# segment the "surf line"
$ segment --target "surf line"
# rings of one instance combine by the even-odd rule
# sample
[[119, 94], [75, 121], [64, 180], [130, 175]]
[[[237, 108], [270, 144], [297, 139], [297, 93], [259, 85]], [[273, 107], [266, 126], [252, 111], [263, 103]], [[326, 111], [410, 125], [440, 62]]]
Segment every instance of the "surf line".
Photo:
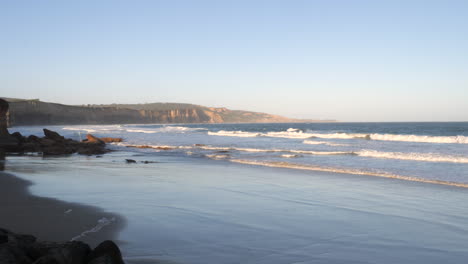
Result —
[[317, 171], [345, 174], [362, 175], [379, 177], [418, 182], [443, 185], [453, 186], [457, 187], [468, 188], [468, 184], [464, 183], [460, 183], [448, 181], [438, 180], [424, 179], [416, 177], [398, 175], [389, 173], [377, 172], [363, 171], [351, 169], [345, 169], [324, 167], [305, 165], [298, 164], [285, 162], [265, 162], [241, 159], [230, 159], [231, 163], [232, 162], [251, 165], [271, 167], [295, 169]]

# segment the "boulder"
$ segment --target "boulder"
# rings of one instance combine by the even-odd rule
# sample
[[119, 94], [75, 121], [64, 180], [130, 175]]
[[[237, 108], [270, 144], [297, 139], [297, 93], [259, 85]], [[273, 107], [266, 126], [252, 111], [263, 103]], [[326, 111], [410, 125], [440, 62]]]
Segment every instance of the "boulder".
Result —
[[11, 136], [10, 135], [7, 128], [8, 124], [8, 120], [7, 115], [8, 114], [9, 106], [8, 102], [2, 99], [0, 99], [0, 149], [2, 149], [5, 151], [12, 152], [16, 152], [18, 151], [19, 143], [17, 139]]
[[109, 240], [105, 241], [100, 244], [93, 250], [86, 244], [79, 241], [75, 241], [59, 243], [38, 241], [33, 236], [16, 234], [4, 229], [0, 229], [0, 264], [85, 264], [89, 263], [96, 264], [124, 264], [121, 253], [117, 245], [113, 242]]
[[43, 131], [46, 138], [55, 141], [65, 141], [65, 138], [56, 132], [54, 131], [49, 130], [44, 128]]
[[79, 154], [84, 155], [92, 155], [103, 154], [107, 152], [107, 151], [104, 147], [104, 145], [99, 144], [87, 143], [83, 143], [81, 144], [80, 144], [76, 152]]
[[89, 254], [88, 259], [88, 263], [93, 264], [124, 264], [121, 253], [117, 245], [113, 242], [109, 240], [106, 240], [100, 244]]
[[7, 101], [3, 99], [0, 98], [0, 137], [10, 136], [7, 128], [8, 124], [7, 115], [9, 109], [9, 105]]
[[11, 137], [15, 138], [19, 143], [24, 143], [26, 140], [27, 139], [23, 136], [22, 135], [20, 132], [15, 132], [11, 134]]

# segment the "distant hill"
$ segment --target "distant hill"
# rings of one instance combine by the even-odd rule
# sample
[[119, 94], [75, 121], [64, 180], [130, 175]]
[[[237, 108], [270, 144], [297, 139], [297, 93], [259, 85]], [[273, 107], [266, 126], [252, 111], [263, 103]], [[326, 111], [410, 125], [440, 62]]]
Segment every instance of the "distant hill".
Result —
[[266, 123], [299, 122], [325, 122], [320, 120], [311, 120], [293, 119], [285, 117], [263, 113], [237, 110], [230, 110], [226, 108], [216, 108], [190, 104], [172, 103], [125, 104], [97, 105], [82, 105], [78, 106], [44, 102], [37, 99], [30, 100], [24, 99], [2, 98], [10, 102], [10, 109], [9, 120], [10, 126], [29, 125], [61, 125], [84, 124], [122, 124], [137, 123], [141, 124], [160, 123]]

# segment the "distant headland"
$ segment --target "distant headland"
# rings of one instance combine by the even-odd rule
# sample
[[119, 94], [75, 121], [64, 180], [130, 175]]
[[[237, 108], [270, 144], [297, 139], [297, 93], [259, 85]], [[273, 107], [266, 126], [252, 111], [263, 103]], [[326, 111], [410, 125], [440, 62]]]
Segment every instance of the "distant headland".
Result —
[[320, 120], [296, 119], [264, 113], [239, 110], [232, 110], [225, 108], [219, 108], [209, 107], [191, 104], [177, 103], [156, 103], [134, 104], [87, 105], [67, 105], [40, 101], [39, 99], [16, 99], [3, 97], [10, 105], [10, 110], [8, 120], [9, 126], [36, 125], [62, 125], [85, 124], [127, 124], [136, 123], [141, 124], [164, 123], [268, 123], [333, 122], [336, 120]]

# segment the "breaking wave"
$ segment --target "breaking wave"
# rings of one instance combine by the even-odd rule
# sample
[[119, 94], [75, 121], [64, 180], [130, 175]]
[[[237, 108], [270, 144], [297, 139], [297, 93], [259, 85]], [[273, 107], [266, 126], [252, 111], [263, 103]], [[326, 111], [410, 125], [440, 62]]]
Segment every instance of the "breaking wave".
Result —
[[123, 143], [116, 143], [113, 145], [144, 149], [167, 150], [174, 150], [178, 149], [187, 150], [207, 150], [228, 152], [232, 151], [262, 153], [283, 153], [281, 157], [289, 158], [295, 156], [299, 156], [296, 154], [319, 155], [352, 155], [364, 157], [383, 159], [387, 159], [406, 160], [428, 162], [464, 163], [468, 163], [468, 157], [464, 156], [446, 155], [434, 153], [415, 153], [393, 152], [384, 152], [373, 150], [347, 151], [324, 151], [284, 149], [261, 149], [251, 148], [229, 147], [222, 147], [203, 145], [180, 146], [160, 145], [135, 145]]
[[349, 146], [349, 144], [343, 144], [328, 142], [322, 141], [306, 140], [302, 143], [312, 145], [320, 145], [337, 146]]
[[364, 157], [380, 158], [387, 159], [410, 160], [415, 161], [438, 162], [463, 163], [468, 163], [468, 157], [447, 155], [443, 155], [434, 153], [413, 153], [391, 152], [383, 152], [372, 150], [362, 150], [358, 152], [357, 151], [357, 155]]
[[[222, 130], [217, 132], [208, 132], [209, 135], [240, 137], [256, 137], [260, 136], [299, 139], [319, 138], [328, 139], [361, 139], [385, 141], [417, 142], [420, 143], [441, 143], [464, 144], [468, 144], [468, 136], [437, 136], [415, 135], [384, 134], [380, 134], [374, 133], [375, 134], [357, 133], [315, 133], [305, 132], [298, 129], [290, 128], [285, 131], [261, 133], [257, 132], [233, 131], [226, 131]], [[305, 144], [314, 144], [312, 140]]]
[[208, 135], [221, 136], [241, 137], [255, 137], [263, 135], [260, 133], [256, 133], [240, 131], [229, 131], [219, 130], [221, 131], [213, 132], [208, 132]]
[[440, 180], [436, 180], [426, 179], [416, 177], [399, 175], [386, 172], [354, 169], [346, 168], [338, 168], [318, 166], [312, 165], [307, 165], [287, 162], [267, 161], [260, 161], [240, 159], [231, 159], [230, 161], [232, 162], [251, 165], [264, 166], [269, 167], [284, 168], [306, 170], [328, 172], [345, 174], [362, 175], [380, 177], [396, 179], [410, 181], [422, 182], [427, 183], [447, 185], [468, 188], [468, 184]]

